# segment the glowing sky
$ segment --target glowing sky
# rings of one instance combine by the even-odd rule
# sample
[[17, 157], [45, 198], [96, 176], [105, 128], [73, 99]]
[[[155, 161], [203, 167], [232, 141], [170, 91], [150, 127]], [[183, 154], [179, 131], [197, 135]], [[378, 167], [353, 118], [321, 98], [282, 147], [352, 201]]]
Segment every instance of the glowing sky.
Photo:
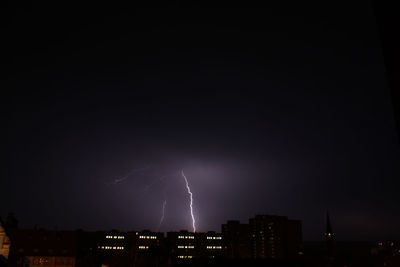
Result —
[[193, 208], [197, 231], [220, 230], [220, 225], [230, 218], [246, 221], [257, 213], [278, 214], [302, 220], [305, 239], [322, 239], [326, 209], [330, 210], [333, 227], [339, 239], [399, 238], [399, 151], [381, 53], [372, 10], [367, 4], [342, 7], [321, 3], [311, 8], [304, 4], [290, 8], [277, 4], [267, 9], [226, 8], [220, 9], [119, 9], [113, 6], [79, 7], [55, 5], [50, 13], [38, 2], [29, 7], [11, 6], [5, 39], [9, 41], [7, 64], [11, 83], [4, 100], [7, 168], [0, 182], [0, 216], [12, 210], [25, 227], [39, 226], [72, 229], [171, 230], [192, 229], [192, 218], [189, 207], [189, 197], [181, 171], [187, 176], [194, 199]]

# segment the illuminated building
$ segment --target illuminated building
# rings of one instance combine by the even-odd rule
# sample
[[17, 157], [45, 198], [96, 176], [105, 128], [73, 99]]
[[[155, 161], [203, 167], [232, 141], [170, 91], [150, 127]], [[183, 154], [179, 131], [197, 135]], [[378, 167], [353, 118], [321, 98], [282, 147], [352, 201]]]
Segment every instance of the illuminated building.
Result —
[[202, 257], [211, 258], [220, 258], [224, 256], [225, 246], [224, 248], [223, 242], [223, 238], [221, 233], [217, 233], [212, 231], [210, 231], [203, 234], [204, 233], [198, 233], [199, 235], [199, 239], [200, 247], [202, 250], [201, 255], [202, 253]]
[[224, 250], [222, 234], [210, 231], [211, 232], [201, 233], [198, 232], [194, 233], [186, 231], [182, 231], [178, 232], [171, 232], [167, 233], [167, 240], [169, 252], [173, 259], [211, 258], [221, 258], [224, 254]]
[[135, 254], [140, 253], [142, 253], [151, 250], [156, 250], [160, 249], [163, 245], [164, 238], [164, 234], [162, 233], [157, 232], [153, 232], [146, 230], [139, 232], [132, 232], [130, 233], [132, 240], [132, 248], [135, 253]]
[[129, 260], [130, 252], [130, 240], [127, 233], [115, 230], [90, 232], [80, 230], [76, 231], [77, 245], [77, 262], [76, 267], [98, 266], [99, 263], [111, 266], [116, 262], [126, 262]]
[[3, 228], [3, 223], [0, 218], [0, 255], [4, 256], [7, 260], [8, 259], [10, 248], [10, 240], [8, 236], [4, 227]]
[[74, 232], [70, 231], [66, 231], [34, 230], [8, 229], [11, 241], [10, 255], [9, 257], [10, 263], [17, 264], [17, 266], [43, 266], [54, 267], [58, 266], [69, 267], [74, 267], [76, 262], [76, 236]]
[[130, 248], [132, 259], [134, 266], [158, 266], [162, 263], [166, 262], [168, 258], [168, 255], [166, 255], [165, 243], [164, 234], [157, 232], [152, 232], [148, 230], [136, 232], [129, 232], [128, 235], [131, 241], [131, 248]]
[[247, 259], [251, 258], [250, 242], [249, 229], [249, 224], [242, 224], [238, 221], [230, 220], [226, 224], [222, 224], [222, 234], [224, 238], [224, 246], [226, 247], [225, 252], [225, 256], [230, 259]]
[[301, 229], [301, 222], [296, 220], [289, 220], [286, 216], [263, 215], [257, 215], [249, 220], [250, 240], [251, 253], [253, 258], [262, 259], [270, 258], [281, 259], [287, 259], [295, 257], [301, 253], [302, 234]]
[[199, 257], [199, 252], [197, 244], [197, 237], [196, 239], [197, 234], [192, 232], [184, 231], [178, 232], [167, 232], [167, 238], [168, 248], [170, 256], [174, 259], [190, 259]]
[[105, 253], [120, 254], [119, 252], [127, 249], [128, 242], [127, 241], [127, 237], [125, 233], [123, 233], [116, 231], [112, 231], [108, 232], [97, 232], [96, 235], [97, 247], [96, 245], [97, 250]]

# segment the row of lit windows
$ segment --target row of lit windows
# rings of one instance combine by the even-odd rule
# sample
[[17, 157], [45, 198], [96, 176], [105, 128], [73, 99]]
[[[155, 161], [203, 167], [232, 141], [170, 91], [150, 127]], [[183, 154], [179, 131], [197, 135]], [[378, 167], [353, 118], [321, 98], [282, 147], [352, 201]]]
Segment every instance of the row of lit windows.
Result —
[[144, 250], [145, 249], [149, 249], [149, 246], [138, 246], [138, 248]]
[[178, 239], [194, 239], [194, 236], [178, 236]]
[[110, 249], [115, 250], [122, 250], [125, 248], [122, 246], [98, 246], [99, 249], [103, 249], [110, 250]]
[[33, 258], [31, 262], [32, 265], [50, 265], [50, 262], [48, 258], [42, 257], [38, 257], [40, 258]]
[[116, 236], [108, 235], [107, 234], [106, 239], [123, 239], [126, 237], [122, 236]]
[[55, 257], [55, 260], [53, 264], [49, 257], [34, 257], [30, 259], [30, 264], [33, 265], [53, 265], [54, 263], [57, 265], [71, 265], [74, 263], [72, 259], [70, 258], [63, 258]]
[[179, 255], [181, 256], [177, 256], [177, 258], [182, 258], [180, 259], [187, 258], [192, 258], [194, 257], [190, 255], [186, 256], [185, 254], [185, 256]]
[[222, 246], [207, 246], [207, 249], [222, 249]]
[[216, 239], [220, 240], [223, 238], [221, 237], [213, 237], [207, 236], [207, 239]]
[[139, 239], [157, 239], [157, 236], [145, 236], [141, 235], [140, 237], [139, 235]]
[[194, 249], [194, 246], [188, 245], [190, 246], [178, 246], [178, 249]]

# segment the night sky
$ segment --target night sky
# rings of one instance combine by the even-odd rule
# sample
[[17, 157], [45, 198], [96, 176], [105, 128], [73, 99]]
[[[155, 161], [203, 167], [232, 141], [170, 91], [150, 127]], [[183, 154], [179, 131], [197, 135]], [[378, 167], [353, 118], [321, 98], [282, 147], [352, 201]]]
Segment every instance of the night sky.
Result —
[[[247, 8], [232, 4], [222, 8], [186, 7], [175, 2], [158, 9], [108, 5], [76, 6], [69, 2], [59, 3], [37, 1], [27, 5], [6, 7], [7, 23], [2, 26], [6, 73], [9, 82], [3, 101], [6, 165], [0, 183], [0, 215], [4, 218], [10, 210], [15, 213], [22, 227], [31, 228], [35, 225], [48, 228], [98, 230], [103, 229], [171, 231], [191, 228], [189, 197], [181, 171], [187, 176], [194, 200], [194, 212], [198, 231], [220, 230], [220, 225], [231, 218], [247, 222], [248, 218], [261, 213], [283, 215], [302, 220], [304, 240], [319, 240], [323, 238], [326, 210], [330, 212], [333, 228], [339, 240], [377, 240], [383, 238], [400, 238], [399, 149], [385, 69], [372, 6], [368, 1], [344, 6], [331, 2], [308, 5], [275, 4], [262, 8]], [[165, 214], [163, 223], [159, 225], [165, 199]]]

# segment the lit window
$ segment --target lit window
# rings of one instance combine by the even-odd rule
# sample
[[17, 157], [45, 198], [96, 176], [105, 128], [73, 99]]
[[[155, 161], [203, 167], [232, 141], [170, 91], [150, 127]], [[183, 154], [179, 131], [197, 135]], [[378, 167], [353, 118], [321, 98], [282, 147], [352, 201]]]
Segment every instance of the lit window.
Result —
[[208, 246], [205, 248], [210, 249], [222, 249], [222, 246]]
[[221, 237], [214, 237], [216, 236], [212, 237], [208, 236], [207, 239], [211, 240], [210, 239], [216, 240], [215, 239], [219, 240], [223, 238]]
[[180, 245], [179, 244], [178, 249], [194, 249], [194, 246], [193, 245], [185, 246]]
[[185, 256], [181, 255], [176, 257], [183, 259], [184, 258], [193, 258], [193, 256], [189, 255], [188, 256], [184, 255]]
[[194, 239], [194, 236], [178, 236], [178, 239]]
[[145, 236], [141, 235], [140, 237], [139, 235], [139, 239], [157, 239], [157, 236]]
[[138, 246], [139, 249], [148, 249], [150, 247], [146, 246]]

